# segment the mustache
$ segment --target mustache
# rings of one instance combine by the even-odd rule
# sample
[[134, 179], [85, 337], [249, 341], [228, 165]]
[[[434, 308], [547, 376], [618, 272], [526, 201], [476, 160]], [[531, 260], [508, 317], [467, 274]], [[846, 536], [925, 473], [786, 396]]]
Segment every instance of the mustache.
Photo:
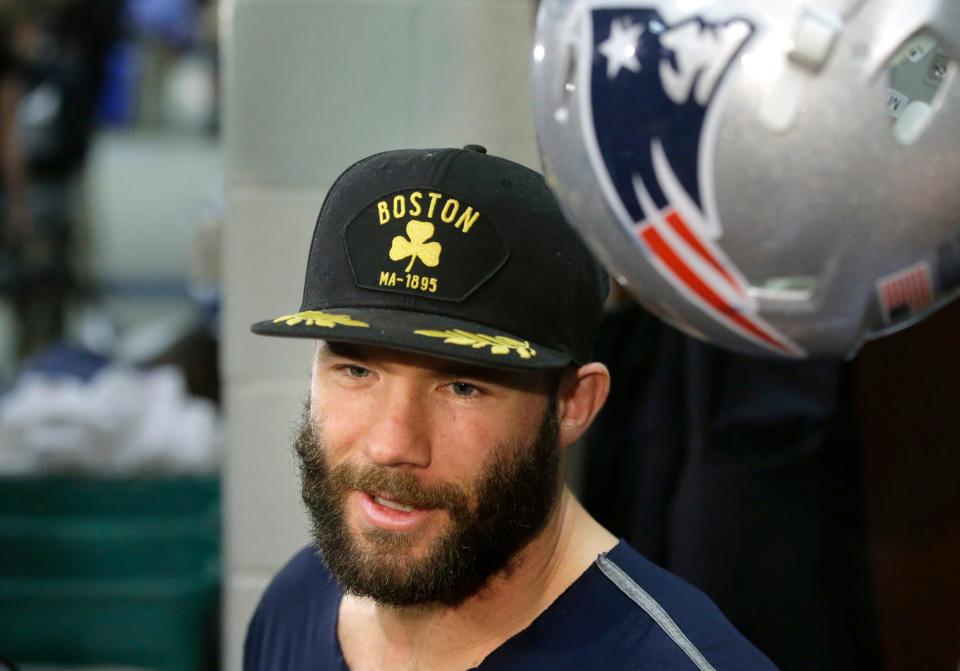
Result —
[[309, 409], [305, 409], [298, 434], [294, 442], [294, 450], [298, 458], [304, 482], [324, 483], [327, 496], [343, 497], [349, 490], [358, 490], [418, 508], [440, 508], [448, 510], [454, 518], [465, 516], [469, 508], [468, 496], [462, 489], [450, 483], [424, 484], [412, 473], [377, 464], [360, 465], [345, 463], [329, 468], [324, 457], [326, 446], [310, 420]]
[[329, 482], [332, 487], [341, 493], [351, 489], [361, 490], [370, 494], [383, 496], [399, 503], [420, 508], [444, 508], [455, 512], [467, 509], [467, 497], [460, 489], [450, 483], [439, 483], [426, 486], [410, 473], [391, 471], [386, 467], [375, 465], [360, 467], [353, 464], [342, 464], [331, 469]]

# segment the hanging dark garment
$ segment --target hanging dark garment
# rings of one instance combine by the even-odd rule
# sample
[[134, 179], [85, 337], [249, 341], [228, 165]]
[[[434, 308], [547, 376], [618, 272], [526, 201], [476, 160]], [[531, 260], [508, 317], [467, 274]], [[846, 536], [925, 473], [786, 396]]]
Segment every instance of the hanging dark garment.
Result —
[[684, 335], [634, 305], [607, 316], [596, 355], [610, 367], [613, 379], [611, 397], [587, 439], [583, 503], [602, 523], [654, 561], [705, 590], [739, 629], [784, 671], [868, 670], [881, 668], [871, 599], [856, 420], [852, 405], [849, 364], [767, 361], [726, 352]]

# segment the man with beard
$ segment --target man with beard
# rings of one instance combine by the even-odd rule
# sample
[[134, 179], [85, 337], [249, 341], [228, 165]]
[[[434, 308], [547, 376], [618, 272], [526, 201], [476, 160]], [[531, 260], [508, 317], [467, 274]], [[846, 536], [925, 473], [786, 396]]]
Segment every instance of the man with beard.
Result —
[[303, 550], [273, 579], [250, 624], [244, 651], [247, 671], [326, 669], [549, 669], [768, 670], [774, 667], [737, 633], [703, 594], [653, 565], [594, 521], [563, 484], [561, 466], [566, 449], [584, 434], [607, 396], [609, 373], [589, 357], [607, 293], [606, 276], [564, 220], [540, 175], [470, 144], [463, 149], [407, 150], [376, 154], [348, 168], [331, 187], [314, 230], [300, 311], [253, 325], [254, 333], [316, 339], [310, 396], [295, 444], [315, 545]]

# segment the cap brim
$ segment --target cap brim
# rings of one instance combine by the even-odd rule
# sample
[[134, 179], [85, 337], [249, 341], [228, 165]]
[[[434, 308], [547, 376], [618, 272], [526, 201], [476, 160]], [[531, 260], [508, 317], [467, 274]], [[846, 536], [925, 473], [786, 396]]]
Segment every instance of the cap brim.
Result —
[[335, 342], [366, 344], [388, 347], [494, 368], [518, 370], [549, 370], [563, 367], [571, 362], [571, 355], [524, 340], [515, 335], [472, 322], [432, 314], [381, 308], [331, 308], [321, 311], [308, 311], [291, 314], [253, 324], [251, 328], [254, 334], [285, 337], [320, 339]]

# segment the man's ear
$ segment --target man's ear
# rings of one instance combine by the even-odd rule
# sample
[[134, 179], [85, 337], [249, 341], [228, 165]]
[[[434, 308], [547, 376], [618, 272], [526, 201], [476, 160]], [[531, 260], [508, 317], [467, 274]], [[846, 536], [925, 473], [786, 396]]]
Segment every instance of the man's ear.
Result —
[[560, 384], [557, 408], [561, 443], [566, 447], [579, 439], [590, 425], [606, 400], [610, 386], [610, 375], [606, 366], [598, 362], [592, 362], [575, 369], [571, 369], [565, 372]]

